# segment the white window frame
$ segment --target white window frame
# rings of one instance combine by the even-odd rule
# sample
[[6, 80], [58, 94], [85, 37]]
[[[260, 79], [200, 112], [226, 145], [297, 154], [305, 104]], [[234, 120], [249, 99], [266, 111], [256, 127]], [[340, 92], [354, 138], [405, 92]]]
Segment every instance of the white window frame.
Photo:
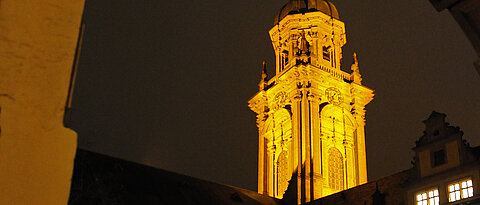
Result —
[[460, 180], [448, 184], [447, 189], [448, 196], [449, 198], [449, 202], [454, 202], [473, 197], [474, 195], [473, 182], [472, 178], [468, 178]]
[[440, 205], [440, 198], [439, 189], [436, 187], [421, 191], [416, 193], [415, 196], [416, 205]]

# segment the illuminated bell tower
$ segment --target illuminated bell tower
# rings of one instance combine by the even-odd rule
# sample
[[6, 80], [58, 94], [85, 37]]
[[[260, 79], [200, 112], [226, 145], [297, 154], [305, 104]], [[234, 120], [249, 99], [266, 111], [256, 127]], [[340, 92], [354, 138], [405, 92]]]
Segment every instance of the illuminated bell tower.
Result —
[[274, 26], [269, 32], [276, 55], [276, 75], [268, 80], [264, 64], [258, 93], [248, 101], [249, 106], [257, 115], [257, 125], [259, 129], [258, 190], [257, 192], [282, 199], [287, 188], [294, 191], [297, 203], [305, 203], [367, 182], [367, 175], [364, 126], [365, 126], [365, 107], [374, 97], [373, 91], [361, 84], [362, 79], [359, 71], [358, 62], [354, 53], [354, 62], [351, 67], [352, 73], [341, 71], [342, 47], [346, 44], [345, 25], [340, 19], [334, 4], [324, 0], [291, 0], [275, 15]]

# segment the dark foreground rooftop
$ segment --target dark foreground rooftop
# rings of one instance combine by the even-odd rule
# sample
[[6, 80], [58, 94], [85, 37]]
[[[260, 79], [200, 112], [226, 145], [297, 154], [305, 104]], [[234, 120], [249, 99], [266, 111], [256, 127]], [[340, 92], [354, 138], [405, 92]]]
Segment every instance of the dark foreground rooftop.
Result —
[[261, 195], [256, 192], [243, 189], [227, 185], [219, 184], [143, 165], [85, 150], [78, 149], [76, 155], [69, 204], [76, 205], [99, 204], [278, 204], [277, 200], [273, 198]]

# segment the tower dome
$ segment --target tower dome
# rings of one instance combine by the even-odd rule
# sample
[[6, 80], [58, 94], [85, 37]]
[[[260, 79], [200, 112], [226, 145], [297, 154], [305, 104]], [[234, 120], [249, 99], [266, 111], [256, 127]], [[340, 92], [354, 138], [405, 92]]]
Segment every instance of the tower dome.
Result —
[[326, 0], [290, 0], [287, 4], [282, 7], [279, 12], [275, 15], [274, 24], [278, 24], [284, 17], [290, 14], [304, 13], [311, 12], [319, 11], [324, 13], [332, 17], [332, 18], [339, 19], [339, 14], [334, 4]]

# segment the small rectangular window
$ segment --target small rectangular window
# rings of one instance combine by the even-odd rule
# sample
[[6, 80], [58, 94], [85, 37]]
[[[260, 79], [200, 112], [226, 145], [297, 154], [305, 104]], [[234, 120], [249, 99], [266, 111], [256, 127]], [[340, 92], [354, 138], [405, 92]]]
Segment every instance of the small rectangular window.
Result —
[[417, 205], [439, 205], [439, 192], [437, 188], [418, 193], [416, 196]]
[[446, 150], [442, 149], [438, 151], [435, 151], [434, 154], [434, 158], [433, 165], [434, 167], [437, 166], [441, 165], [446, 163], [446, 158], [445, 151]]
[[459, 181], [455, 182], [449, 185], [448, 188], [449, 198], [449, 202], [454, 202], [463, 199], [473, 197], [473, 183], [471, 179], [465, 179], [467, 180]]

